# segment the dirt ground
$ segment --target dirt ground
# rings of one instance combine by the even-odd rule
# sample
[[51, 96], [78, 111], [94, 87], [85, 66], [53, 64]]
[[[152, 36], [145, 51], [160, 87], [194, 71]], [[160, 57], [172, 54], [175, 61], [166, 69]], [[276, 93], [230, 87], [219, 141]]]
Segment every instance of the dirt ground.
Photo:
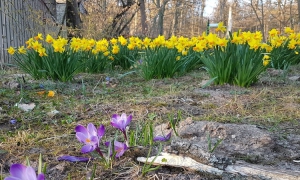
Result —
[[[167, 179], [171, 180], [200, 179], [222, 179], [222, 178], [192, 171], [184, 168], [162, 167], [143, 176], [141, 174], [143, 165], [135, 160], [137, 156], [147, 156], [148, 146], [137, 150], [133, 147], [121, 158], [115, 161], [112, 168], [104, 168], [99, 161], [94, 160], [87, 163], [75, 163], [59, 161], [56, 158], [62, 155], [85, 156], [80, 153], [81, 144], [76, 139], [74, 135], [74, 127], [78, 124], [86, 125], [90, 122], [97, 124], [104, 124], [107, 128], [106, 138], [114, 137], [115, 131], [109, 124], [111, 115], [115, 113], [119, 114], [123, 112], [133, 115], [133, 121], [129, 129], [135, 128], [137, 124], [152, 121], [156, 125], [168, 122], [169, 115], [181, 112], [181, 120], [190, 117], [195, 121], [209, 121], [213, 122], [255, 125], [271, 133], [281, 146], [290, 145], [290, 152], [295, 147], [299, 147], [299, 140], [292, 137], [300, 137], [300, 80], [288, 78], [298, 76], [300, 67], [296, 67], [285, 76], [280, 72], [272, 75], [273, 71], [267, 72], [261, 77], [259, 82], [248, 88], [242, 88], [231, 85], [216, 86], [212, 85], [202, 88], [208, 78], [204, 71], [194, 71], [182, 77], [168, 79], [145, 81], [135, 74], [124, 76], [117, 73], [111, 74], [91, 75], [83, 74], [76, 76], [73, 82], [64, 84], [47, 80], [33, 80], [28, 76], [13, 72], [6, 72], [1, 74], [0, 83], [0, 150], [1, 176], [6, 177], [9, 172], [9, 166], [14, 163], [24, 163], [27, 157], [33, 167], [37, 168], [38, 155], [42, 154], [43, 162], [47, 163], [46, 174], [46, 179], [88, 179], [91, 175], [94, 167], [96, 167], [94, 179]], [[17, 102], [27, 104], [33, 103], [37, 105], [31, 110], [26, 112], [15, 106]], [[293, 171], [296, 167], [300, 172], [300, 154], [295, 154], [289, 161], [293, 163]], [[36, 92], [54, 90], [57, 94], [52, 98], [40, 95]], [[256, 164], [263, 163], [254, 157], [249, 157], [246, 162]], [[273, 166], [281, 165], [286, 166], [279, 156], [277, 161], [273, 161]], [[56, 114], [50, 114], [55, 110], [59, 112]], [[110, 75], [110, 81], [105, 80]], [[172, 140], [165, 145], [171, 145]], [[12, 124], [13, 119], [18, 121]], [[300, 150], [294, 149], [296, 153]]]

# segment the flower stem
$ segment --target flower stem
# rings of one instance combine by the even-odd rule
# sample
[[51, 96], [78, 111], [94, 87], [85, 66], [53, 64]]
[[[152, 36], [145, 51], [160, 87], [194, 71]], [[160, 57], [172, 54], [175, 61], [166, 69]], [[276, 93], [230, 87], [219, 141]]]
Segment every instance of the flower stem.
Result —
[[99, 147], [95, 147], [97, 148], [95, 149], [99, 154], [102, 158], [104, 157], [102, 152], [101, 151]]

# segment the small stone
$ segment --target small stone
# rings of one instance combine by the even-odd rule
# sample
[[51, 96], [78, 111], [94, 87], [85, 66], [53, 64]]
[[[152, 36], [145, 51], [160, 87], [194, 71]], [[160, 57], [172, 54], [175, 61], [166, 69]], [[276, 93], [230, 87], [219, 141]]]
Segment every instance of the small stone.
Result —
[[51, 117], [53, 117], [60, 112], [56, 110], [53, 110], [47, 113], [47, 115]]
[[292, 76], [288, 78], [289, 80], [294, 81], [300, 81], [300, 76]]
[[34, 103], [26, 104], [21, 104], [17, 103], [16, 106], [22, 110], [26, 112], [30, 111], [34, 109], [36, 105]]

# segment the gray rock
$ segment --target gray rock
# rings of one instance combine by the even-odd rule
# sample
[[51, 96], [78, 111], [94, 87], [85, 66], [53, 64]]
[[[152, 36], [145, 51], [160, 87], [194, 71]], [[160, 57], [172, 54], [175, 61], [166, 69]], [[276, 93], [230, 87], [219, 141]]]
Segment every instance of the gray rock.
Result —
[[[202, 162], [208, 161], [212, 158], [209, 150], [208, 135], [210, 136], [211, 142], [211, 149], [216, 144], [218, 140], [223, 139], [223, 141], [218, 145], [213, 153], [219, 158], [223, 161], [229, 161], [224, 159], [224, 158], [240, 156], [245, 157], [255, 157], [262, 156], [267, 153], [272, 151], [275, 146], [275, 141], [271, 134], [267, 131], [261, 129], [253, 125], [222, 124], [222, 123], [203, 121], [193, 121], [190, 117], [188, 119], [179, 123], [178, 131], [179, 137], [175, 137], [173, 136], [170, 148], [166, 148], [171, 152], [178, 152], [184, 154], [188, 154], [194, 158], [198, 159]], [[156, 128], [157, 135], [167, 126], [163, 125]], [[170, 131], [165, 129], [164, 133], [166, 134]]]

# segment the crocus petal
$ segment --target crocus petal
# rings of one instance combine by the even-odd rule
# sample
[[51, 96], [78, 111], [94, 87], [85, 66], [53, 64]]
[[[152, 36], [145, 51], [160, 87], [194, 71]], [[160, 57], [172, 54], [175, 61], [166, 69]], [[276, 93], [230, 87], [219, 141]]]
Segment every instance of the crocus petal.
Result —
[[88, 133], [87, 129], [83, 126], [81, 125], [77, 125], [75, 128], [76, 133], [79, 132], [84, 133], [82, 134], [87, 134]]
[[101, 138], [103, 137], [105, 133], [105, 129], [104, 125], [101, 124], [97, 131], [98, 136]]
[[93, 136], [96, 136], [97, 134], [97, 130], [95, 126], [93, 125], [95, 124], [89, 123], [87, 127], [88, 133]]
[[79, 157], [66, 155], [64, 156], [63, 156], [56, 158], [60, 161], [64, 161], [75, 162], [86, 162], [90, 160], [90, 158], [83, 157]]
[[113, 114], [112, 117], [112, 121], [114, 119], [118, 119], [119, 115], [117, 114]]
[[22, 179], [10, 176], [8, 177], [7, 177], [3, 180], [22, 180]]
[[128, 116], [124, 113], [123, 112], [120, 118], [122, 119], [122, 120], [124, 124], [123, 125], [125, 129], [130, 123], [132, 119], [132, 115], [130, 115], [127, 117]]
[[91, 140], [90, 144], [98, 145], [99, 140], [98, 136], [93, 136], [89, 139]]
[[26, 175], [24, 175], [28, 177], [26, 178], [29, 180], [37, 180], [37, 176], [35, 171], [32, 167], [28, 166], [27, 165], [26, 171]]
[[132, 119], [132, 115], [131, 114], [127, 117], [126, 126], [128, 126], [129, 125]]
[[115, 150], [117, 153], [116, 154], [116, 158], [118, 158], [122, 156], [125, 152], [127, 149], [128, 151], [128, 148], [126, 144], [125, 143], [121, 143], [121, 142], [116, 141], [114, 142]]
[[45, 180], [45, 177], [43, 173], [42, 173], [40, 174], [39, 174], [37, 179], [40, 180]]
[[124, 127], [123, 129], [121, 125], [119, 122], [111, 121], [111, 125], [116, 128], [122, 131], [124, 131]]
[[82, 153], [86, 153], [91, 152], [94, 150], [95, 150], [96, 147], [91, 145], [84, 145], [81, 150]]
[[82, 143], [86, 144], [86, 139], [90, 138], [89, 137], [88, 134], [85, 134], [81, 132], [77, 132], [76, 134], [76, 138]]
[[24, 174], [26, 171], [26, 166], [25, 166], [21, 164], [14, 164], [12, 165], [11, 165], [10, 169], [10, 173], [12, 177], [18, 178], [22, 179], [24, 175]]
[[106, 142], [103, 144], [108, 147], [110, 146], [110, 141]]
[[153, 138], [153, 140], [154, 142], [159, 141], [163, 141], [161, 142], [168, 141], [170, 139], [172, 131], [165, 136], [157, 136]]

